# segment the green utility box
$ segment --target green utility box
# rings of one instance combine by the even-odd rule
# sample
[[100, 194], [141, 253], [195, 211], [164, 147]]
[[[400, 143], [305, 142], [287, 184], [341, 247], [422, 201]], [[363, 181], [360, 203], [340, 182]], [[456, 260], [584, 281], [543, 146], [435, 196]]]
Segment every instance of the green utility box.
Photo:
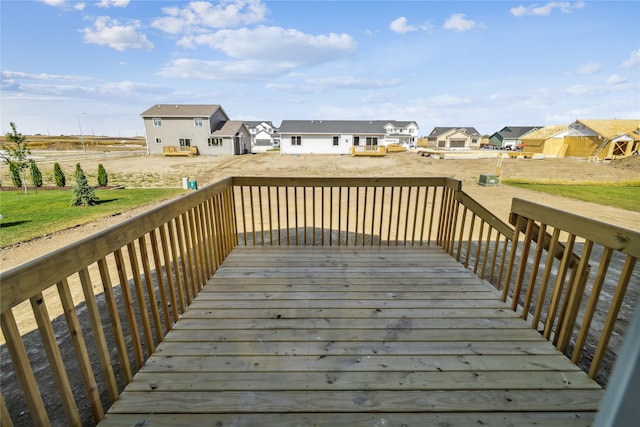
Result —
[[479, 178], [478, 184], [484, 186], [495, 186], [499, 184], [499, 178], [497, 175], [489, 174], [481, 174]]
[[197, 181], [195, 180], [189, 180], [188, 183], [188, 189], [193, 190], [197, 190]]

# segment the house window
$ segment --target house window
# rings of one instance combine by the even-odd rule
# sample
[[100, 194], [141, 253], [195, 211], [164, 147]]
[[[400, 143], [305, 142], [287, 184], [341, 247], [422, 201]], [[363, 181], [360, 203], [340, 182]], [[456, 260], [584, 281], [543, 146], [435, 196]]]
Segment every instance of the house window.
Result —
[[160, 127], [162, 126], [162, 122], [161, 118], [153, 118], [153, 126], [156, 127]]
[[155, 140], [156, 144], [162, 144], [162, 138], [160, 137], [156, 137]]
[[221, 138], [217, 138], [209, 137], [208, 140], [208, 146], [222, 146], [223, 144], [223, 139]]
[[366, 145], [371, 146], [377, 146], [378, 144], [378, 138], [376, 137], [367, 137], [366, 140]]
[[291, 145], [294, 146], [301, 146], [301, 136], [291, 136]]
[[339, 146], [339, 136], [334, 136], [333, 139], [333, 146]]
[[359, 146], [360, 137], [358, 136], [354, 136], [353, 141], [353, 145], [355, 146]]
[[197, 127], [202, 127], [203, 125], [203, 119], [201, 118], [194, 118], [194, 126]]
[[191, 139], [185, 138], [180, 138], [179, 141], [179, 145], [184, 147], [188, 147], [191, 146]]

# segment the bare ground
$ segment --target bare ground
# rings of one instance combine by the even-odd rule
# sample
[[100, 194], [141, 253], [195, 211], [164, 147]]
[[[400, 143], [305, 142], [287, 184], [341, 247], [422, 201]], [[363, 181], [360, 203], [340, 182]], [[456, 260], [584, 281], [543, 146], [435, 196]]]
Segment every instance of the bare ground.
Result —
[[[518, 197], [638, 231], [640, 222], [640, 212], [634, 212], [518, 189], [504, 185], [485, 187], [476, 184], [481, 173], [496, 173], [496, 159], [444, 160], [422, 157], [414, 153], [396, 153], [384, 158], [355, 158], [348, 156], [311, 155], [291, 156], [269, 153], [236, 157], [169, 158], [128, 153], [40, 152], [38, 164], [43, 171], [56, 160], [66, 170], [72, 171], [78, 161], [85, 171], [97, 170], [99, 162], [105, 166], [110, 176], [110, 184], [128, 186], [162, 186], [181, 187], [183, 176], [196, 179], [200, 187], [227, 176], [354, 176], [393, 177], [447, 176], [461, 180], [465, 191], [503, 220], [507, 222], [512, 198]], [[501, 171], [503, 178], [542, 179], [564, 182], [609, 182], [625, 180], [637, 180], [640, 176], [640, 157], [604, 164], [589, 163], [580, 159], [503, 159]], [[156, 205], [152, 204], [116, 215], [97, 222], [79, 225], [44, 237], [0, 249], [0, 269], [5, 271], [132, 217]], [[6, 347], [2, 345], [2, 372], [3, 394], [11, 412], [19, 414], [24, 406], [17, 401], [10, 404], [7, 396], [15, 393], [6, 386], [14, 381], [5, 376], [7, 358]], [[623, 327], [634, 308], [630, 306], [623, 308], [619, 321]], [[24, 413], [18, 419], [18, 425], [28, 425], [31, 418]], [[638, 278], [634, 276], [630, 292], [639, 293]], [[45, 400], [55, 400], [55, 391], [44, 391]], [[42, 372], [47, 366], [43, 359], [42, 365], [34, 366], [35, 372]], [[64, 419], [62, 409], [58, 406], [58, 414], [53, 414], [54, 419]], [[613, 365], [605, 361], [604, 372], [609, 373]], [[14, 310], [19, 324], [22, 312]], [[38, 340], [37, 334], [30, 333], [34, 340]], [[26, 309], [23, 316], [31, 316]], [[614, 339], [621, 341], [619, 334]]]

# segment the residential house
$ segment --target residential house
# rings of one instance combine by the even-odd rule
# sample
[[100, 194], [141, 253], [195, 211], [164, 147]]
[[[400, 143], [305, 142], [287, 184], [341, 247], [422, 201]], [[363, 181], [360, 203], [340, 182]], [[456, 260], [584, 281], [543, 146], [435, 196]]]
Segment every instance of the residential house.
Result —
[[140, 114], [144, 121], [147, 150], [149, 154], [161, 154], [165, 151], [165, 147], [181, 150], [190, 147], [196, 147], [199, 154], [210, 155], [237, 155], [251, 152], [251, 135], [243, 121], [231, 121], [220, 105], [166, 104], [157, 104]]
[[544, 126], [506, 126], [501, 130], [493, 134], [489, 139], [489, 144], [500, 149], [515, 149], [521, 146], [522, 143], [521, 138], [528, 133], [543, 127]]
[[246, 124], [251, 134], [251, 143], [253, 152], [261, 152], [275, 147], [279, 147], [280, 140], [277, 128], [273, 125], [271, 121], [245, 121]]
[[412, 121], [373, 120], [283, 120], [280, 126], [280, 141], [281, 153], [290, 154], [350, 154], [352, 146], [373, 146], [395, 144], [409, 145], [414, 143], [418, 136], [418, 124]]
[[450, 149], [460, 149], [479, 148], [482, 137], [480, 133], [473, 127], [435, 127], [427, 137], [427, 146], [431, 148]]
[[556, 125], [552, 126], [546, 126], [528, 133], [520, 138], [524, 151], [538, 154], [542, 154], [546, 157], [564, 157], [567, 147], [565, 143], [565, 136], [568, 129], [568, 125]]
[[569, 157], [594, 157], [602, 159], [628, 156], [640, 150], [640, 119], [623, 120], [618, 118], [611, 120], [579, 120], [569, 125], [564, 139], [567, 146], [565, 155]]

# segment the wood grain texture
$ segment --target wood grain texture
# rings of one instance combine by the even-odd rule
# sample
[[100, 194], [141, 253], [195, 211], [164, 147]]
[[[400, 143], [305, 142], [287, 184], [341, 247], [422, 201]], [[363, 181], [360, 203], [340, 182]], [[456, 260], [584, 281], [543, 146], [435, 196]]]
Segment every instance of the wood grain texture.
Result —
[[235, 248], [114, 404], [101, 426], [135, 425], [146, 420], [151, 425], [341, 425], [507, 425], [590, 425], [597, 410], [603, 390], [499, 299], [500, 293], [476, 277], [441, 249], [425, 247], [266, 247]]

